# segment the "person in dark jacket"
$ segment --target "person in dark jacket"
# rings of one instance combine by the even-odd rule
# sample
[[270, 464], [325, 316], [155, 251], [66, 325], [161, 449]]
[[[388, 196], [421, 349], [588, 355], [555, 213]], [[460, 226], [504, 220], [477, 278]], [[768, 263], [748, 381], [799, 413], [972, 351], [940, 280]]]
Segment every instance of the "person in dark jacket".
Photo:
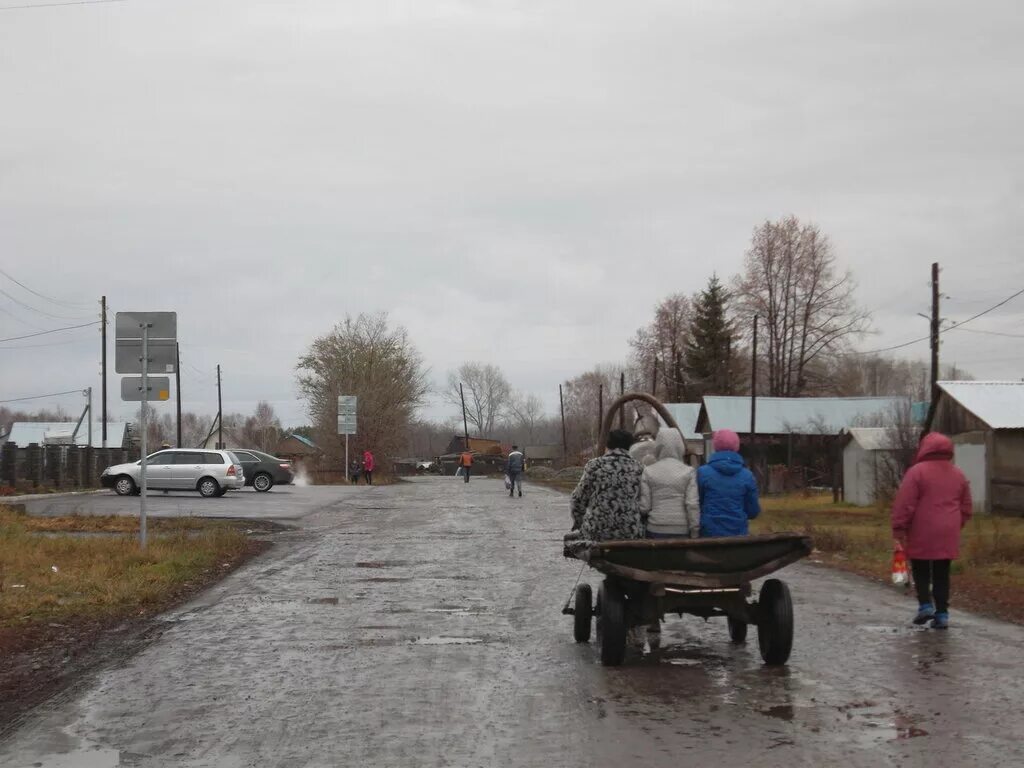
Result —
[[509, 479], [509, 496], [513, 497], [515, 491], [518, 485], [518, 496], [522, 498], [522, 477], [525, 467], [525, 458], [524, 453], [520, 451], [516, 445], [513, 445], [507, 459], [506, 472]]
[[971, 517], [973, 504], [969, 482], [962, 471], [953, 464], [954, 450], [952, 441], [945, 435], [933, 432], [925, 436], [921, 441], [914, 465], [906, 472], [893, 503], [891, 521], [894, 538], [910, 559], [920, 608], [913, 621], [917, 626], [930, 622], [934, 629], [948, 629], [951, 561], [958, 556], [961, 531]]
[[733, 430], [718, 430], [713, 437], [713, 453], [708, 463], [698, 469], [698, 488], [701, 506], [700, 523], [700, 537], [744, 536], [749, 534], [749, 521], [759, 516], [760, 508], [756, 480], [738, 452], [740, 447], [740, 438]]

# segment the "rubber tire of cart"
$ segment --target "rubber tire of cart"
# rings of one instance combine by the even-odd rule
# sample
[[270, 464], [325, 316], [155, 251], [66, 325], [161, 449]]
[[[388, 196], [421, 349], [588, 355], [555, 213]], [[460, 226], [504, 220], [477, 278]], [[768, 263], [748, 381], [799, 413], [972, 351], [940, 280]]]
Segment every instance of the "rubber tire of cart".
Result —
[[624, 660], [628, 627], [626, 621], [626, 602], [625, 595], [619, 587], [606, 579], [599, 589], [599, 600], [601, 609], [598, 621], [598, 635], [600, 643], [601, 662], [605, 666], [620, 666]]
[[767, 665], [783, 665], [788, 661], [792, 648], [794, 628], [793, 608], [790, 592], [787, 585], [779, 579], [769, 579], [764, 582], [759, 592], [759, 603], [760, 621], [758, 625], [758, 639], [761, 656]]
[[593, 616], [592, 589], [590, 584], [577, 584], [575, 592], [574, 615], [574, 638], [577, 643], [588, 643], [591, 637], [592, 620]]
[[731, 641], [736, 644], [741, 644], [746, 642], [748, 630], [748, 623], [728, 617], [728, 628]]

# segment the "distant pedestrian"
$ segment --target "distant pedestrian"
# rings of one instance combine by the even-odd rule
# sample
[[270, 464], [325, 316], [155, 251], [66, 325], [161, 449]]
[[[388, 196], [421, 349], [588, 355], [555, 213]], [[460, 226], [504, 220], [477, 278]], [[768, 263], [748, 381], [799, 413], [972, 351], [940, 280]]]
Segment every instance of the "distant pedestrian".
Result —
[[353, 459], [350, 463], [349, 470], [351, 484], [358, 484], [363, 469], [362, 462], [358, 459]]
[[517, 487], [518, 487], [518, 496], [522, 498], [522, 475], [525, 469], [525, 457], [524, 453], [520, 451], [516, 445], [513, 445], [507, 459], [506, 469], [506, 473], [509, 479], [509, 496], [512, 498]]
[[375, 459], [373, 454], [370, 450], [366, 450], [363, 455], [363, 465], [362, 469], [367, 485], [372, 485], [373, 475], [375, 468]]
[[740, 438], [733, 430], [720, 430], [714, 433], [712, 443], [714, 451], [708, 463], [698, 469], [697, 476], [701, 510], [700, 517], [700, 536], [708, 537], [746, 536], [749, 531], [749, 520], [756, 518], [760, 512], [757, 483], [751, 471], [746, 467], [743, 458], [739, 455]]
[[972, 515], [972, 499], [969, 483], [961, 470], [952, 463], [954, 452], [952, 441], [944, 435], [932, 432], [923, 438], [913, 465], [905, 475], [893, 504], [891, 516], [893, 536], [909, 557], [920, 607], [913, 621], [920, 626], [930, 621], [935, 629], [947, 629], [949, 621], [950, 575], [951, 561], [958, 556], [961, 531]]
[[459, 467], [464, 479], [464, 483], [469, 483], [470, 479], [471, 470], [473, 463], [473, 456], [471, 452], [467, 450], [460, 455], [459, 462]]

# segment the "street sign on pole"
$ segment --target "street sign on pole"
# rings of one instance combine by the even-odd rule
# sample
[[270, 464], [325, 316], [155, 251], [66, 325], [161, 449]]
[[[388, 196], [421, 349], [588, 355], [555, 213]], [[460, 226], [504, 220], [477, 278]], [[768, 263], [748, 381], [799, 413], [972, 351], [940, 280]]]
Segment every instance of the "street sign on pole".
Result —
[[169, 399], [170, 377], [147, 376], [147, 396], [143, 398], [142, 377], [138, 377], [125, 377], [121, 379], [121, 396], [123, 401], [165, 401]]
[[345, 435], [345, 465], [344, 469], [346, 478], [351, 482], [351, 470], [349, 462], [349, 436], [357, 434], [357, 396], [338, 396], [338, 435]]
[[353, 435], [357, 434], [357, 396], [338, 396], [338, 435]]
[[[176, 369], [176, 342], [172, 339], [149, 339], [148, 344], [148, 360], [147, 373], [174, 373]], [[141, 374], [143, 370], [142, 361], [142, 339], [126, 339], [118, 338], [115, 342], [115, 372], [121, 374]]]
[[115, 345], [116, 353], [115, 370], [119, 373], [141, 373], [141, 378], [122, 380], [122, 400], [141, 401], [140, 434], [141, 451], [140, 472], [140, 547], [145, 550], [147, 543], [147, 524], [146, 505], [147, 489], [147, 400], [168, 399], [169, 381], [168, 377], [156, 377], [151, 383], [149, 372], [172, 373], [176, 371], [176, 312], [117, 312], [115, 320]]

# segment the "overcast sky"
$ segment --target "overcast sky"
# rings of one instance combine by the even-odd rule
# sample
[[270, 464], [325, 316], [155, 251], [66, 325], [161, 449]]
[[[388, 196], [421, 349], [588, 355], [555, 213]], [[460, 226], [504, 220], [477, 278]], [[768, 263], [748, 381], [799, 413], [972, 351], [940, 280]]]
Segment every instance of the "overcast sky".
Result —
[[[294, 384], [294, 362], [311, 340], [348, 314], [384, 310], [407, 328], [438, 382], [464, 359], [499, 363], [515, 386], [557, 405], [557, 383], [598, 363], [625, 359], [628, 339], [668, 292], [699, 290], [713, 271], [724, 277], [738, 270], [754, 225], [792, 213], [820, 225], [859, 280], [859, 300], [874, 313], [875, 334], [861, 345], [876, 348], [927, 334], [929, 264], [942, 262], [945, 317], [960, 320], [1024, 287], [1022, 184], [1024, 165], [1024, 19], [1019, 2], [765, 1], [574, 1], [129, 0], [114, 3], [0, 11], [0, 267], [29, 287], [73, 306], [50, 304], [1, 277], [0, 312], [0, 338], [92, 320], [105, 293], [113, 310], [177, 310], [186, 410], [215, 411], [215, 364], [223, 365], [225, 410], [249, 412], [259, 398], [271, 401], [288, 426], [306, 421]], [[98, 384], [98, 333], [91, 328], [0, 345], [0, 400]], [[1024, 339], [954, 331], [945, 336], [944, 357], [982, 378], [1024, 378]], [[1022, 334], [1023, 297], [968, 327]], [[27, 404], [78, 409], [83, 398], [72, 396]], [[120, 403], [113, 373], [110, 404], [116, 416], [135, 411]], [[923, 359], [927, 343], [906, 350]]]

